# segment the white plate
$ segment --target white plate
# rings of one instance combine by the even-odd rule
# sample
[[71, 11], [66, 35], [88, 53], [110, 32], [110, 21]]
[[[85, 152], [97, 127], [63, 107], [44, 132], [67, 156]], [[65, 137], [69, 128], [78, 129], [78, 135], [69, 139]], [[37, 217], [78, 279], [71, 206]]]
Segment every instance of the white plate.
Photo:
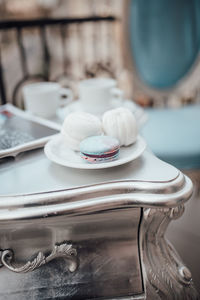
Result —
[[61, 133], [50, 140], [45, 146], [44, 151], [47, 158], [53, 162], [63, 166], [80, 169], [99, 169], [108, 168], [121, 165], [136, 159], [142, 154], [146, 147], [146, 143], [142, 137], [138, 136], [138, 137], [135, 143], [127, 147], [121, 147], [118, 159], [113, 161], [95, 164], [90, 164], [83, 160], [80, 156], [79, 152], [74, 151], [68, 148], [66, 143], [63, 140]]

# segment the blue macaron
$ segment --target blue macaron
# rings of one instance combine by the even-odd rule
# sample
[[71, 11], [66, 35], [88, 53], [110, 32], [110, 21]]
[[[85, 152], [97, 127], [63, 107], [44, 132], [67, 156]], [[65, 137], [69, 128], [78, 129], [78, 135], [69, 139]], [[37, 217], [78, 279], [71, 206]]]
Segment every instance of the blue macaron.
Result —
[[89, 163], [99, 163], [111, 161], [112, 161], [118, 158], [120, 145], [118, 140], [116, 138], [108, 136], [102, 136], [92, 136], [85, 139], [80, 143], [80, 154], [83, 159]]

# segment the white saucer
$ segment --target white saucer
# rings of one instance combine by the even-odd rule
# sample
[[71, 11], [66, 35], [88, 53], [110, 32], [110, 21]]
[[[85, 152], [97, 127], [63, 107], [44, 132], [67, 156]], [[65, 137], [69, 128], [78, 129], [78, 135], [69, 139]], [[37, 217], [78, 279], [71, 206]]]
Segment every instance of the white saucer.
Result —
[[44, 149], [45, 154], [49, 160], [60, 165], [73, 168], [82, 169], [99, 169], [108, 168], [121, 165], [129, 162], [136, 159], [142, 154], [146, 147], [146, 143], [142, 137], [138, 136], [138, 137], [135, 143], [127, 147], [121, 147], [118, 159], [114, 161], [107, 162], [96, 164], [90, 164], [83, 160], [80, 156], [79, 152], [74, 151], [68, 148], [66, 143], [63, 140], [61, 133], [51, 139], [45, 146]]

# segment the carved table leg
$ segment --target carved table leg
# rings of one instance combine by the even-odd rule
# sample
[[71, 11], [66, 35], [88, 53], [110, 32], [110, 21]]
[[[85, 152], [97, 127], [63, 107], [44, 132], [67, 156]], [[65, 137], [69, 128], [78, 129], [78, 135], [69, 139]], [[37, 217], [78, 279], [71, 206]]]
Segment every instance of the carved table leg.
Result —
[[140, 239], [141, 257], [145, 292], [147, 299], [170, 299], [168, 300], [177, 299], [183, 300], [194, 299], [200, 299], [200, 297], [194, 287], [190, 271], [183, 263], [175, 250], [168, 240], [165, 239], [164, 235], [171, 220], [178, 218], [184, 213], [184, 206], [182, 205], [174, 208], [154, 209], [144, 209], [143, 216], [140, 228]]

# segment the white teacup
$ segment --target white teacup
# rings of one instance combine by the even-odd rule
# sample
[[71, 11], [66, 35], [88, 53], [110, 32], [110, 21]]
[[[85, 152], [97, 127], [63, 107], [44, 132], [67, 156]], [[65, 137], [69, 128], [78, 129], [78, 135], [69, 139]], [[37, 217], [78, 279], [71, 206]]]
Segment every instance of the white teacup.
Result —
[[80, 101], [81, 105], [85, 111], [96, 114], [101, 114], [105, 112], [107, 110], [111, 108], [112, 104], [113, 98], [117, 97], [121, 99], [123, 97], [123, 93], [120, 89], [116, 88], [117, 83], [116, 80], [109, 78], [92, 78], [94, 79], [89, 79], [81, 81], [79, 84], [79, 93]]
[[[64, 88], [61, 87], [59, 83], [53, 82], [37, 82], [39, 83], [34, 83], [24, 86], [23, 91], [25, 109], [29, 112], [36, 115], [41, 117], [48, 118], [55, 116], [56, 112], [56, 111], [60, 106], [67, 105], [72, 99], [72, 94], [71, 90]], [[64, 99], [62, 99], [62, 95], [63, 96], [67, 97]]]

